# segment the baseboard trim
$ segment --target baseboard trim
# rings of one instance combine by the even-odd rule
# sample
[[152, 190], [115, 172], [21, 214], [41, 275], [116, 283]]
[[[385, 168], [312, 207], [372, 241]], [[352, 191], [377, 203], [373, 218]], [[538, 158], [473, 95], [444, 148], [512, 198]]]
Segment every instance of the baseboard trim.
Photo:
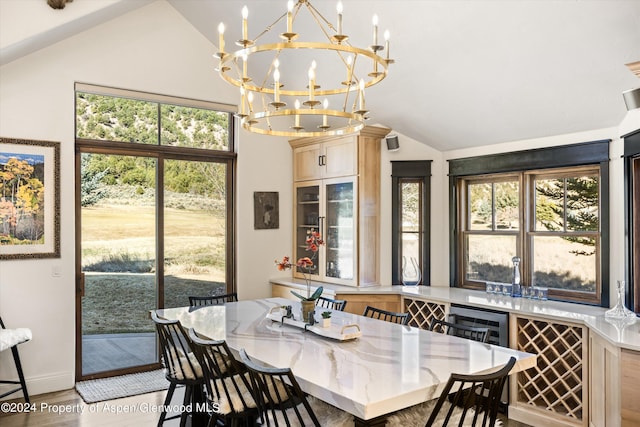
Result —
[[[26, 378], [27, 388], [30, 396], [70, 389], [75, 385], [73, 372], [59, 372], [45, 375]], [[20, 398], [22, 398], [22, 392], [20, 391], [5, 397], [1, 400], [10, 400]], [[12, 385], [4, 384], [0, 386], [0, 394], [1, 394], [18, 386], [16, 385]], [[14, 378], [7, 378], [7, 380], [18, 380], [17, 376]]]

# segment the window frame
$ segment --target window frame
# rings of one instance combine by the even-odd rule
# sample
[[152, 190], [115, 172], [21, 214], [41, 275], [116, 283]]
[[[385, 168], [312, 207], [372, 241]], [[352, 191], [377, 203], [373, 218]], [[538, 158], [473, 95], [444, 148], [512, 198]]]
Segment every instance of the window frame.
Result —
[[624, 164], [624, 170], [625, 240], [625, 279], [626, 283], [625, 296], [626, 306], [635, 312], [640, 314], [640, 181], [638, 177], [640, 173], [640, 129], [624, 136], [624, 152], [623, 156]]
[[450, 286], [477, 289], [483, 289], [484, 282], [466, 283], [464, 260], [465, 255], [463, 235], [466, 231], [464, 220], [459, 208], [464, 200], [466, 189], [463, 184], [468, 180], [512, 174], [521, 174], [522, 184], [520, 188], [521, 238], [518, 256], [522, 257], [521, 274], [527, 284], [533, 275], [530, 270], [533, 256], [530, 252], [532, 238], [530, 220], [524, 213], [531, 213], [533, 208], [531, 177], [568, 172], [599, 169], [600, 182], [599, 227], [599, 258], [596, 262], [597, 286], [594, 298], [585, 298], [577, 292], [568, 291], [550, 292], [552, 297], [559, 300], [605, 306], [609, 306], [609, 140], [595, 141], [561, 146], [449, 160], [450, 277]]
[[431, 186], [430, 181], [432, 160], [421, 160], [419, 161], [391, 161], [392, 169], [392, 241], [391, 248], [392, 270], [392, 285], [402, 285], [402, 243], [401, 237], [403, 233], [401, 225], [402, 216], [401, 187], [404, 182], [417, 182], [421, 183], [420, 206], [422, 214], [419, 220], [419, 228], [418, 232], [421, 257], [418, 261], [420, 265], [422, 275], [420, 285], [430, 286], [430, 226]]

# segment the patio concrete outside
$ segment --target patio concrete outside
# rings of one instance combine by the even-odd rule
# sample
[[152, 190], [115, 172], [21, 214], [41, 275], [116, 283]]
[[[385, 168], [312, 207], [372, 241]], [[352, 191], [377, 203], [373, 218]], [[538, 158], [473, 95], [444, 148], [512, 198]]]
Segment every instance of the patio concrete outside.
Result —
[[143, 333], [103, 334], [83, 335], [82, 340], [82, 368], [83, 376], [101, 372], [149, 364], [157, 361], [157, 355], [156, 334], [153, 332]]

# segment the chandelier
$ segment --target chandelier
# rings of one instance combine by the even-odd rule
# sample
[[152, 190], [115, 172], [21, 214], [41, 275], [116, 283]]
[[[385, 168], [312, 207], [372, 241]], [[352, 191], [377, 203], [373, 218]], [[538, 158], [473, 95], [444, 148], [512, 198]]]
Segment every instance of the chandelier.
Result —
[[364, 90], [382, 81], [386, 77], [389, 64], [394, 62], [389, 56], [389, 31], [384, 31], [384, 45], [378, 40], [378, 15], [373, 15], [373, 29], [372, 44], [364, 49], [350, 44], [348, 32], [343, 31], [343, 6], [341, 0], [337, 4], [337, 14], [335, 27], [307, 0], [289, 0], [286, 12], [254, 37], [250, 37], [247, 6], [242, 8], [242, 36], [235, 43], [239, 48], [232, 52], [225, 51], [225, 25], [219, 24], [219, 50], [215, 55], [219, 60], [217, 71], [226, 82], [240, 88], [240, 101], [238, 115], [245, 130], [261, 134], [294, 137], [349, 134], [361, 130], [368, 115]]

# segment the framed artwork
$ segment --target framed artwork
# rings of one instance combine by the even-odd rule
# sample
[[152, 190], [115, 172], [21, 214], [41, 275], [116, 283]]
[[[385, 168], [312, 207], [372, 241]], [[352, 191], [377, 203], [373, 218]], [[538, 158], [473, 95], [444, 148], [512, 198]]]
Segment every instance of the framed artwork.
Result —
[[0, 260], [6, 259], [60, 258], [60, 142], [25, 140], [0, 137]]
[[254, 192], [254, 229], [279, 229], [279, 192]]

